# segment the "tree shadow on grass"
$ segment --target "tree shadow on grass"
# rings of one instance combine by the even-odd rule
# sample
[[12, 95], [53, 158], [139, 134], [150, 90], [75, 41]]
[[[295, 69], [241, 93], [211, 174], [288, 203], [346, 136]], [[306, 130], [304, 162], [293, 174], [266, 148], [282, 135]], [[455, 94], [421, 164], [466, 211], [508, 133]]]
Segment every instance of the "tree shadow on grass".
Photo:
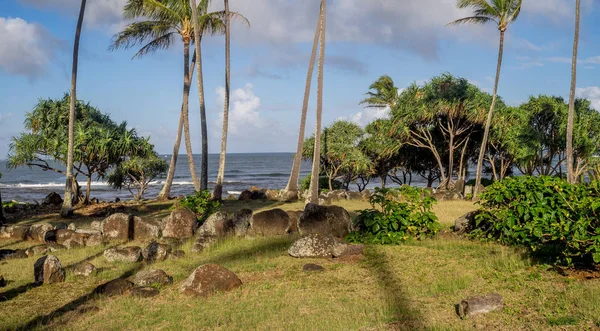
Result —
[[7, 291], [2, 293], [0, 293], [0, 302], [4, 302], [9, 301], [22, 294], [23, 294], [32, 289], [38, 287], [42, 285], [43, 284], [39, 283], [32, 282]]
[[72, 270], [76, 268], [79, 265], [83, 263], [91, 261], [103, 255], [105, 250], [119, 246], [119, 244], [115, 244], [110, 246], [105, 246], [104, 249], [97, 253], [82, 260], [81, 261], [72, 263], [64, 267], [65, 270]]
[[393, 317], [397, 320], [389, 325], [392, 329], [401, 330], [405, 330], [426, 329], [426, 320], [422, 313], [417, 310], [410, 302], [403, 285], [396, 275], [387, 257], [381, 248], [372, 246], [367, 248], [364, 253], [365, 257], [363, 261], [366, 263], [369, 271], [371, 271], [380, 284], [382, 292], [385, 294], [386, 298], [392, 306]]
[[1, 246], [0, 245], [0, 249], [3, 248], [18, 244], [22, 242], [24, 242], [24, 240], [16, 240], [18, 241], [13, 241], [5, 244]]

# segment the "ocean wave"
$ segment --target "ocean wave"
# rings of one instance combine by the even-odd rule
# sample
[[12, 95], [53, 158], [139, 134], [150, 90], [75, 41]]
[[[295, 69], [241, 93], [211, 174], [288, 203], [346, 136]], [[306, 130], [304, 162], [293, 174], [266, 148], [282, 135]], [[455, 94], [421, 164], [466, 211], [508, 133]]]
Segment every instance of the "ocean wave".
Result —
[[[45, 188], [60, 187], [64, 187], [65, 183], [50, 182], [48, 183], [26, 183], [4, 184], [0, 184], [0, 188]], [[92, 187], [103, 186], [108, 186], [108, 184], [104, 182], [98, 181], [94, 181], [90, 183]], [[85, 181], [80, 181], [79, 184], [81, 187], [85, 187], [87, 185]]]
[[227, 194], [232, 195], [239, 195], [243, 192], [239, 191], [227, 191]]

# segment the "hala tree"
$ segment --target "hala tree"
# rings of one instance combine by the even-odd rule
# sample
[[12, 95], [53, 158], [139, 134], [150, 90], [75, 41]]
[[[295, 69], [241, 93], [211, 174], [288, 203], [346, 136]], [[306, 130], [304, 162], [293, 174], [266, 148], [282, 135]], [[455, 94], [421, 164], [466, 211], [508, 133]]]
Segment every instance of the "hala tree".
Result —
[[359, 144], [360, 150], [368, 157], [371, 162], [371, 173], [380, 178], [382, 188], [386, 187], [387, 180], [391, 171], [399, 167], [400, 156], [399, 153], [405, 142], [402, 136], [392, 135], [392, 121], [388, 119], [378, 119], [371, 123], [365, 127], [365, 134]]
[[[89, 202], [92, 177], [104, 178], [111, 167], [117, 166], [127, 157], [139, 156], [144, 157], [152, 153], [152, 146], [147, 139], [138, 136], [135, 129], [128, 130], [126, 121], [118, 124], [111, 120], [109, 115], [101, 113], [98, 109], [78, 100], [75, 111], [74, 150], [74, 177], [73, 192], [75, 196], [75, 203], [79, 202], [80, 195], [76, 175], [81, 175], [87, 178], [87, 188], [84, 202]], [[13, 137], [9, 149], [8, 167], [13, 168], [21, 166], [38, 167], [45, 171], [52, 171], [66, 175], [66, 171], [59, 165], [66, 165], [67, 161], [68, 148], [67, 144], [70, 96], [66, 94], [62, 99], [52, 100], [40, 100], [33, 111], [25, 114], [25, 131], [19, 137]]]
[[150, 182], [167, 171], [169, 165], [155, 153], [147, 157], [143, 158], [137, 156], [129, 158], [117, 166], [108, 176], [108, 182], [110, 186], [116, 189], [126, 188], [133, 196], [136, 202], [142, 200], [144, 194], [148, 188]]
[[508, 175], [512, 174], [512, 167], [516, 157], [526, 151], [523, 147], [520, 138], [525, 129], [525, 124], [527, 121], [527, 115], [518, 107], [501, 107], [497, 111], [492, 123], [489, 140], [489, 147], [486, 154], [487, 170], [492, 173], [494, 180], [502, 180]]

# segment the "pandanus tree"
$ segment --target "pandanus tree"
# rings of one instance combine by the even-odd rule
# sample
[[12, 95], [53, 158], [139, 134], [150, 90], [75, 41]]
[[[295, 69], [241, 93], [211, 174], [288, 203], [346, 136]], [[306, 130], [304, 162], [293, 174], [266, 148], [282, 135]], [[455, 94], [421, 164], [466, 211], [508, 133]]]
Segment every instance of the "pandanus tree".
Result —
[[86, 0], [82, 0], [76, 29], [73, 52], [71, 85], [70, 98], [70, 107], [68, 129], [68, 151], [67, 158], [66, 181], [64, 198], [62, 208], [60, 213], [62, 217], [70, 217], [73, 213], [73, 196], [72, 198], [74, 181], [73, 170], [74, 163], [73, 159], [74, 147], [74, 132], [75, 110], [77, 100], [76, 97], [77, 73], [78, 67], [78, 59], [80, 36], [85, 12]]
[[[188, 0], [128, 0], [124, 8], [124, 17], [128, 19], [142, 19], [128, 25], [124, 30], [114, 36], [110, 49], [127, 48], [142, 46], [134, 56], [134, 58], [143, 56], [173, 46], [178, 36], [183, 43], [184, 71], [183, 97], [180, 120], [184, 135], [188, 160], [193, 183], [196, 190], [201, 190], [202, 186], [197, 176], [190, 137], [189, 122], [189, 95], [191, 82], [190, 65], [190, 45], [196, 42], [194, 27], [193, 11]], [[225, 17], [229, 16], [246, 20], [242, 16], [236, 13], [225, 13], [224, 11], [208, 12], [208, 1], [202, 0], [196, 10], [199, 36], [224, 33]], [[175, 170], [177, 154], [173, 154], [167, 179], [159, 198], [168, 198]], [[181, 139], [181, 128], [177, 135], [174, 150], [178, 150]], [[200, 57], [196, 54], [197, 62], [201, 61]], [[202, 123], [202, 128], [206, 127], [206, 123]], [[201, 101], [201, 113], [203, 103]]]
[[288, 201], [294, 201], [298, 199], [298, 184], [304, 146], [304, 140], [307, 114], [311, 88], [312, 80], [320, 34], [320, 28], [323, 12], [322, 4], [317, 22], [310, 59], [306, 82], [305, 87], [304, 98], [301, 112], [301, 116], [297, 148], [293, 163], [291, 174], [287, 185], [282, 194], [283, 200]]
[[574, 168], [573, 134], [574, 128], [575, 107], [576, 77], [577, 70], [578, 48], [580, 24], [580, 7], [581, 5], [580, 0], [576, 0], [575, 32], [573, 49], [572, 62], [571, 81], [569, 105], [568, 116], [566, 144], [567, 174], [567, 178], [570, 183], [575, 183], [577, 180], [577, 172]]
[[513, 23], [519, 16], [521, 9], [522, 0], [458, 0], [458, 7], [462, 9], [469, 8], [474, 10], [473, 15], [456, 20], [450, 23], [450, 25], [455, 25], [471, 23], [474, 24], [487, 24], [492, 23], [496, 24], [500, 33], [498, 58], [496, 72], [492, 102], [488, 113], [484, 128], [484, 132], [478, 158], [476, 174], [476, 183], [474, 193], [474, 197], [476, 197], [480, 188], [484, 159], [486, 152], [489, 133], [492, 122], [493, 114], [497, 99], [497, 95], [502, 63], [503, 57], [505, 34], [509, 24]]

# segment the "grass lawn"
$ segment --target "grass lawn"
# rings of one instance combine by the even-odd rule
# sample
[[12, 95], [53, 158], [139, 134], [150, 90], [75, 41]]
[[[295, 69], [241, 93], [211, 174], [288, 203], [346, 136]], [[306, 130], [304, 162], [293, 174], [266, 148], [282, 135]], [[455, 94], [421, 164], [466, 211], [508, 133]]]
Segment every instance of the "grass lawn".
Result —
[[[126, 329], [197, 330], [403, 330], [416, 329], [439, 330], [498, 330], [597, 329], [600, 324], [600, 280], [581, 281], [561, 276], [544, 265], [534, 263], [520, 250], [489, 243], [473, 242], [444, 232], [438, 238], [396, 246], [368, 246], [363, 259], [357, 262], [342, 262], [335, 260], [294, 259], [287, 255], [287, 249], [294, 238], [274, 238], [249, 240], [228, 239], [200, 254], [190, 254], [177, 261], [167, 261], [148, 266], [141, 264], [110, 264], [100, 255], [106, 247], [77, 249], [55, 253], [66, 267], [87, 260], [102, 270], [94, 277], [84, 278], [73, 276], [68, 269], [66, 283], [33, 287], [33, 263], [37, 257], [0, 264], [0, 275], [11, 282], [0, 290], [0, 329], [122, 330]], [[174, 278], [174, 284], [163, 288], [157, 297], [146, 299], [126, 297], [105, 298], [90, 294], [95, 287], [109, 280], [134, 274], [139, 269], [163, 269]], [[179, 295], [178, 287], [196, 267], [205, 263], [217, 263], [235, 272], [244, 284], [240, 289], [206, 298], [192, 298]], [[453, 306], [466, 296], [494, 293], [504, 296], [505, 308], [501, 311], [465, 320], [459, 319]], [[440, 202], [434, 209], [445, 228], [449, 228], [457, 217], [477, 207], [469, 202]], [[279, 207], [285, 210], [301, 209], [303, 204], [253, 203], [226, 202], [224, 208], [229, 211], [244, 208], [258, 210]], [[301, 271], [304, 263], [318, 263], [327, 269], [321, 273], [308, 273]], [[340, 205], [351, 211], [369, 206], [363, 202], [345, 202]], [[0, 241], [0, 248], [29, 247], [32, 243], [12, 243]], [[138, 212], [163, 215], [166, 211], [150, 206]], [[182, 247], [187, 253], [191, 247], [191, 242]], [[81, 218], [80, 223], [93, 220]]]

